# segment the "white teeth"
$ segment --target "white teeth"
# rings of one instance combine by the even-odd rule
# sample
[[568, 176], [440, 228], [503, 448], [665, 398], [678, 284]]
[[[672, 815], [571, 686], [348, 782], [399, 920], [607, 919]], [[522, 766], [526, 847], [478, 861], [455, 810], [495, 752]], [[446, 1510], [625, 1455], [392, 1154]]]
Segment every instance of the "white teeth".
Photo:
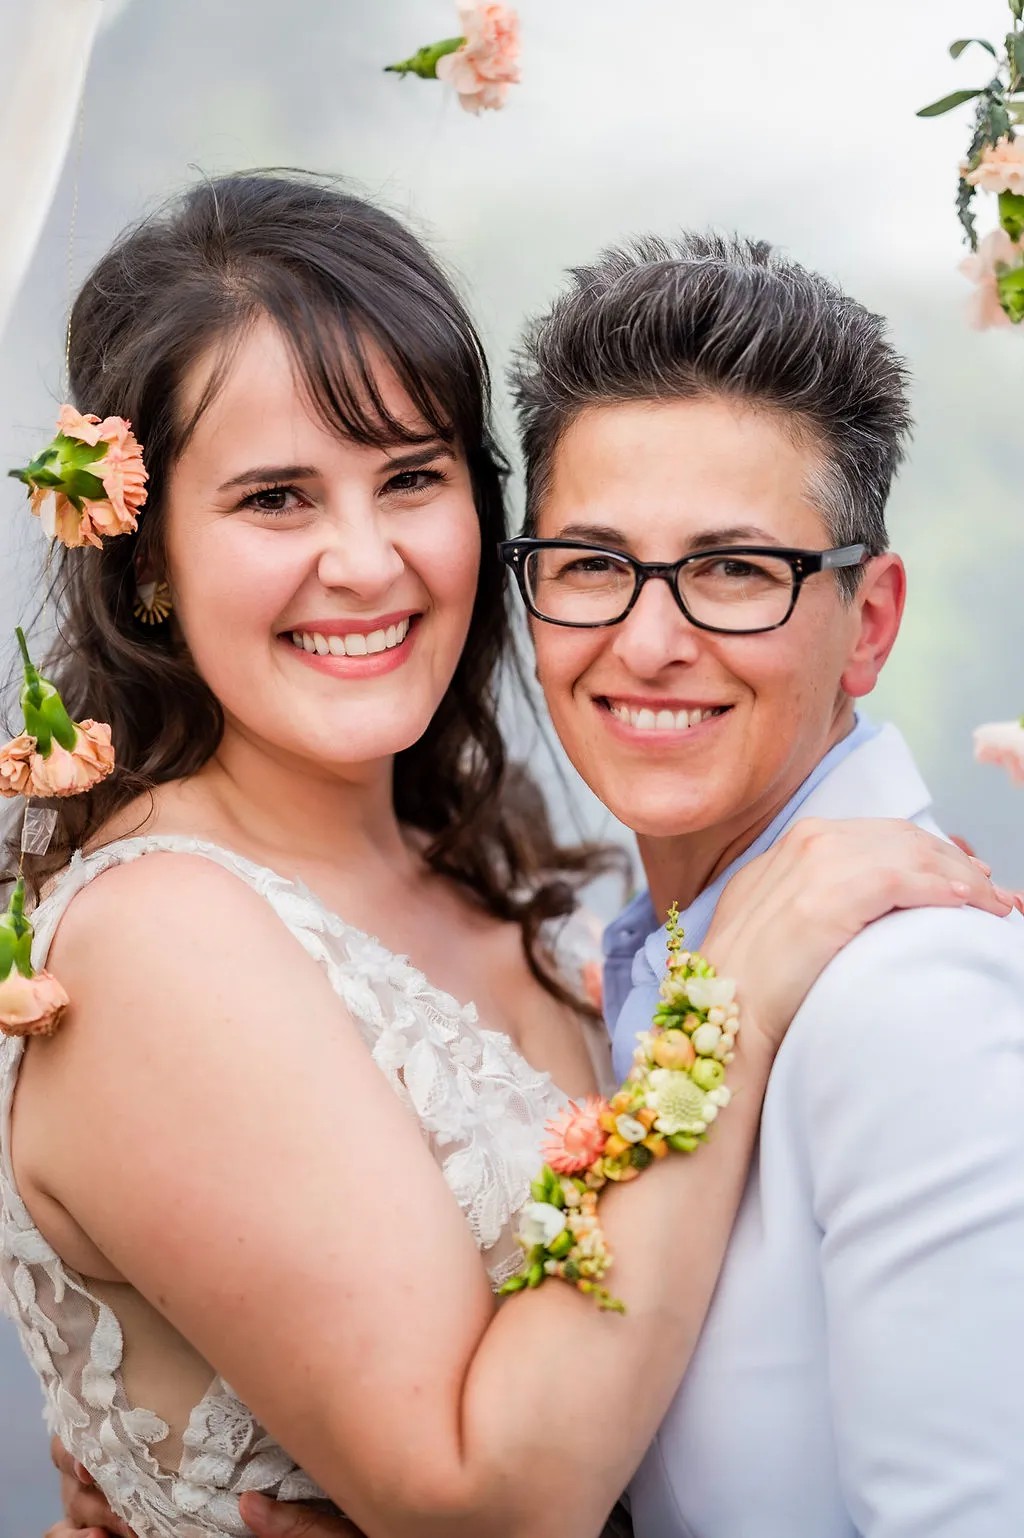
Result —
[[314, 652], [320, 655], [351, 656], [362, 656], [379, 653], [400, 645], [409, 633], [411, 619], [405, 619], [385, 628], [381, 627], [367, 634], [355, 632], [327, 637], [318, 632], [292, 631], [290, 635], [293, 645], [308, 652]]
[[656, 712], [649, 708], [634, 709], [609, 702], [610, 713], [639, 731], [650, 730], [683, 732], [705, 720], [722, 713], [724, 707], [701, 709], [672, 711], [668, 709], [661, 709]]

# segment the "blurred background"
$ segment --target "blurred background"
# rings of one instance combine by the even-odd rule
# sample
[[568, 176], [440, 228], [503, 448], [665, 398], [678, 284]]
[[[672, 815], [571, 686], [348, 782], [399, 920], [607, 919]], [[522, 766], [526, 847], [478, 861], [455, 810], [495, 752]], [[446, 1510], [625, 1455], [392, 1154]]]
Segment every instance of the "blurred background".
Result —
[[[110, 15], [96, 46], [87, 83], [76, 176], [73, 154], [0, 347], [0, 466], [24, 463], [50, 434], [61, 385], [67, 293], [122, 226], [200, 173], [285, 164], [341, 174], [415, 225], [456, 273], [482, 326], [496, 373], [503, 438], [513, 448], [501, 374], [523, 317], [548, 301], [566, 267], [630, 232], [710, 225], [771, 239], [887, 315], [915, 374], [916, 443], [892, 502], [893, 541], [910, 566], [911, 596], [904, 631], [870, 711], [898, 722], [919, 756], [946, 827], [972, 840], [1005, 880], [1024, 885], [1024, 804], [998, 772], [971, 762], [971, 726], [1024, 711], [1024, 528], [1020, 492], [1024, 331], [972, 334], [963, 318], [968, 286], [955, 270], [963, 252], [953, 208], [956, 168], [969, 136], [965, 111], [927, 123], [914, 110], [951, 90], [985, 82], [982, 53], [951, 62], [945, 46], [966, 32], [999, 39], [1009, 23], [1004, 0], [858, 0], [857, 7], [799, 0], [707, 6], [695, 0], [520, 0], [524, 75], [504, 111], [471, 118], [439, 84], [384, 75], [381, 66], [455, 30], [450, 0], [106, 0]], [[0, 1320], [0, 1538], [39, 1538], [57, 1511], [36, 1387], [8, 1323]], [[38, 527], [23, 514], [17, 486], [0, 481], [0, 636], [28, 612], [42, 557]], [[548, 779], [560, 816], [597, 835], [623, 836], [551, 756]], [[532, 753], [534, 729], [519, 709], [509, 715], [517, 752]], [[0, 19], [13, 23], [22, 0], [0, 0]], [[83, 1106], [81, 1136], [102, 1136]]]

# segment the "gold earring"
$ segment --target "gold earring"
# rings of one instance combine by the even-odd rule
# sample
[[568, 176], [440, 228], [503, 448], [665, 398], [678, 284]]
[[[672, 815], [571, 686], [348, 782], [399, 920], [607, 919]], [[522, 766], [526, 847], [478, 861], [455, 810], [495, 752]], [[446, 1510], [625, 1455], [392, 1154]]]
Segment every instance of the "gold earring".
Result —
[[173, 605], [169, 585], [164, 581], [137, 582], [136, 598], [132, 608], [133, 615], [141, 622], [148, 625], [154, 625], [164, 623], [172, 611]]

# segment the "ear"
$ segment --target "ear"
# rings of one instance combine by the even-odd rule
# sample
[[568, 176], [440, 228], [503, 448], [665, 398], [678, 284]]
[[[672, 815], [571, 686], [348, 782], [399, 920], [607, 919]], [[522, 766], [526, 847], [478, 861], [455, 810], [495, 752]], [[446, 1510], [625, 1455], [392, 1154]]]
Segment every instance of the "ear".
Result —
[[906, 572], [899, 556], [887, 554], [872, 558], [865, 568], [858, 590], [850, 604], [853, 611], [853, 641], [841, 679], [841, 687], [849, 697], [860, 698], [871, 692], [896, 640], [906, 598]]

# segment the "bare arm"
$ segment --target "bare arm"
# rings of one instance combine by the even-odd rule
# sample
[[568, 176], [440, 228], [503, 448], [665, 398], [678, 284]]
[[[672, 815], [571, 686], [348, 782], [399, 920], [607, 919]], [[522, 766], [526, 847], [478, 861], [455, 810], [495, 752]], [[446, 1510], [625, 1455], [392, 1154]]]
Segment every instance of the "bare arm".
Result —
[[[52, 958], [76, 1003], [68, 1027], [52, 1043], [31, 1049], [22, 1102], [39, 1134], [20, 1139], [21, 1184], [59, 1202], [124, 1275], [201, 1350], [297, 1459], [373, 1538], [386, 1534], [593, 1534], [637, 1463], [678, 1381], [701, 1325], [741, 1191], [773, 1044], [750, 1020], [732, 1081], [742, 1091], [697, 1159], [670, 1159], [603, 1203], [606, 1231], [617, 1256], [616, 1287], [631, 1303], [627, 1318], [609, 1320], [568, 1289], [548, 1287], [496, 1309], [469, 1232], [414, 1124], [377, 1071], [326, 980], [260, 900], [222, 872], [179, 857], [153, 857], [107, 875], [78, 899]], [[109, 1145], [61, 1141], [61, 1127], [82, 1096], [134, 1157], [112, 1160]], [[594, 1459], [595, 1426], [614, 1425]]]

